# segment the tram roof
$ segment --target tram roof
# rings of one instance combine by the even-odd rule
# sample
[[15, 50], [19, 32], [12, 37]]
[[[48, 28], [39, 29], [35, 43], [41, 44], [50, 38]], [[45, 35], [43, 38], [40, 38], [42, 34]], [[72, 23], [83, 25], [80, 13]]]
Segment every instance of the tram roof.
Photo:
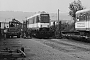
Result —
[[39, 16], [41, 14], [49, 14], [47, 13], [38, 13], [34, 15], [27, 18], [28, 19], [33, 18], [31, 17]]
[[85, 9], [83, 10], [77, 11], [76, 14], [87, 12], [89, 12], [90, 10], [90, 9]]
[[40, 15], [40, 13], [39, 13], [37, 14], [36, 14], [32, 16], [27, 18], [28, 19], [29, 19], [36, 16]]

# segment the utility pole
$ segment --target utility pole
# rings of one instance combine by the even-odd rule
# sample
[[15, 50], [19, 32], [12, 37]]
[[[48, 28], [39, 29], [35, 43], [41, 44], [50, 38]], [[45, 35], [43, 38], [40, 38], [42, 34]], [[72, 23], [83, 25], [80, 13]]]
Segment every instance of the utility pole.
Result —
[[61, 38], [61, 21], [59, 21], [59, 12], [60, 10], [58, 8], [58, 38]]
[[58, 24], [59, 22], [59, 8], [58, 10]]

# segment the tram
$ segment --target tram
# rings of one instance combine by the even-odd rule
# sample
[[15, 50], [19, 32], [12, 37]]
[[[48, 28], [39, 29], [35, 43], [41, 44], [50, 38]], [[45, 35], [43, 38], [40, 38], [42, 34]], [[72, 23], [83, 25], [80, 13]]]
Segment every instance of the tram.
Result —
[[85, 10], [81, 10], [76, 12], [76, 18], [75, 29], [80, 32], [80, 35], [85, 36], [89, 36], [90, 38], [90, 9], [83, 9]]
[[26, 26], [27, 24], [27, 32], [33, 36], [40, 38], [47, 38], [51, 37], [53, 33], [50, 29], [50, 17], [48, 13], [39, 13], [37, 14], [36, 14], [30, 17], [28, 17], [26, 21], [27, 21], [26, 24], [27, 22]]

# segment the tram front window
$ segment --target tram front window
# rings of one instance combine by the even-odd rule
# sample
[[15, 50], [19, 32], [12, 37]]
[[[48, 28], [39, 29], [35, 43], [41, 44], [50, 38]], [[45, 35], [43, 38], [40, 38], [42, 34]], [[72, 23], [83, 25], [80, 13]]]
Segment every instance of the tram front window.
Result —
[[50, 19], [49, 18], [49, 14], [41, 14], [41, 23], [49, 23]]

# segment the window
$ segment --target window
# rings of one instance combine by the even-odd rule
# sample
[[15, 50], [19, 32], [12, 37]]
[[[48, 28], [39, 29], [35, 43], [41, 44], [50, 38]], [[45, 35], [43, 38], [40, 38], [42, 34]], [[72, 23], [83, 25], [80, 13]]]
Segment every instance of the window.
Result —
[[90, 15], [88, 16], [89, 18], [90, 21]]
[[86, 20], [84, 21], [90, 20], [90, 11], [86, 12], [84, 12], [77, 14], [76, 15], [78, 20], [79, 18], [79, 21], [83, 21]]
[[33, 24], [33, 18], [30, 18], [29, 20], [28, 18], [29, 24]]
[[35, 23], [35, 17], [33, 17], [33, 23]]
[[76, 19], [79, 19], [79, 21], [87, 20], [87, 15], [86, 14], [82, 14], [82, 13], [76, 17], [78, 18]]
[[40, 15], [41, 17], [41, 23], [49, 23], [50, 20], [49, 15], [50, 14], [42, 14]]
[[39, 21], [39, 16], [37, 16], [36, 19], [36, 23], [40, 22]]
[[90, 20], [90, 13], [88, 13], [88, 20]]

